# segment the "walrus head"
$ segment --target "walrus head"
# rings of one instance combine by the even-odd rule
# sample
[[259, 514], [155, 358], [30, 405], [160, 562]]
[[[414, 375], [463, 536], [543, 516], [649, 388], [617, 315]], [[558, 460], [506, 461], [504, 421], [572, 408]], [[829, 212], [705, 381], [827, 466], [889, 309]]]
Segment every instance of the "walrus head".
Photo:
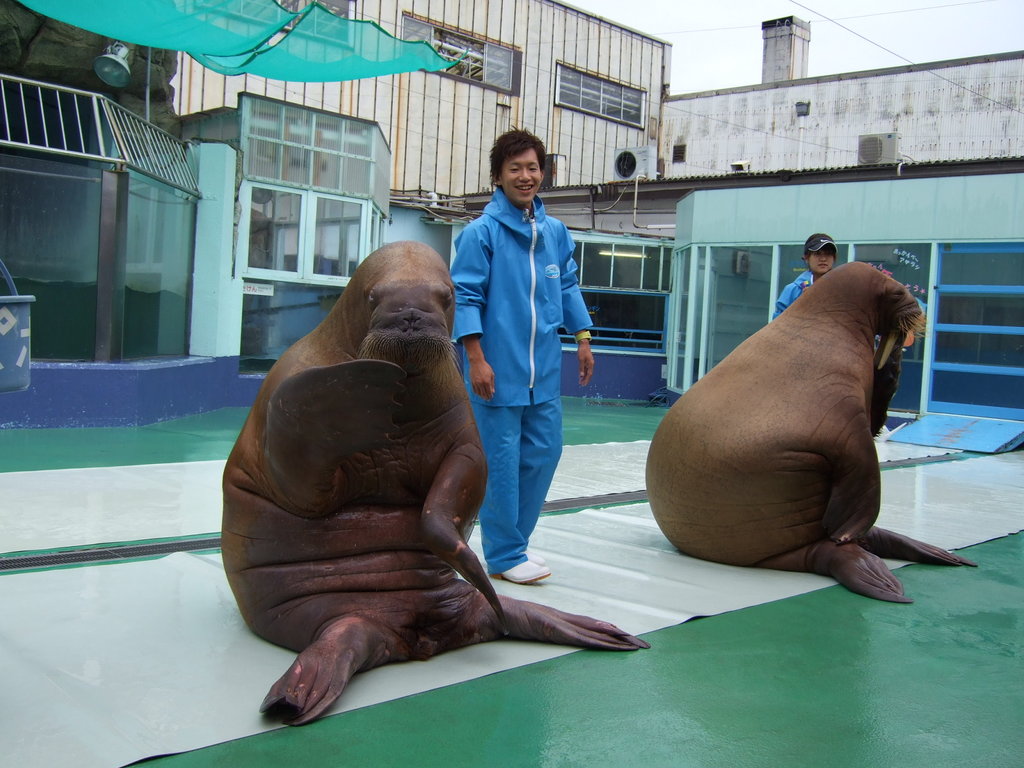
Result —
[[403, 241], [385, 245], [368, 256], [358, 267], [331, 313], [318, 330], [325, 343], [337, 343], [348, 357], [383, 360], [400, 365], [409, 375], [449, 368], [457, 373], [457, 360], [451, 336], [454, 314], [454, 290], [446, 263], [437, 252], [422, 243]]
[[452, 309], [454, 304], [454, 293], [450, 283], [411, 283], [405, 280], [376, 283], [367, 295], [367, 303], [370, 314], [367, 333], [358, 349], [358, 357], [393, 362], [412, 374], [436, 368], [439, 363], [457, 365], [455, 351], [450, 334]]

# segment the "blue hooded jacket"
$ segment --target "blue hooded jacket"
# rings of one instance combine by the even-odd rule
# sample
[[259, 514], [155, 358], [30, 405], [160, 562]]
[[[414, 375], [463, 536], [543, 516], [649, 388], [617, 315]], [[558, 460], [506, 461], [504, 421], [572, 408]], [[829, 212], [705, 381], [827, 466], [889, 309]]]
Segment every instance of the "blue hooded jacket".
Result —
[[476, 395], [468, 385], [469, 367], [463, 366], [472, 401], [492, 406], [522, 406], [554, 399], [561, 395], [561, 343], [557, 335], [560, 327], [575, 333], [592, 325], [576, 276], [577, 266], [572, 257], [576, 246], [563, 222], [547, 216], [539, 196], [533, 199], [534, 218], [531, 222], [528, 213], [512, 205], [501, 189], [497, 187], [482, 216], [468, 225], [455, 241], [456, 253], [451, 272], [456, 294], [454, 333], [456, 340], [480, 333], [484, 356], [495, 372], [495, 394], [489, 402]]
[[771, 318], [774, 320], [800, 296], [807, 287], [813, 283], [813, 275], [810, 270], [805, 270], [791, 283], [784, 288], [776, 302], [774, 312]]

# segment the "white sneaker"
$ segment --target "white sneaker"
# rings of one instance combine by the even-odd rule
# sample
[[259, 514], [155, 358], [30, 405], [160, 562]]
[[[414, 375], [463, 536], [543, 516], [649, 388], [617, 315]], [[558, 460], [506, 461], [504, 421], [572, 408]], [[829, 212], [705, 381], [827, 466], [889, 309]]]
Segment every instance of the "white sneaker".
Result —
[[546, 559], [541, 556], [528, 551], [525, 553], [528, 561], [542, 567], [547, 565]]
[[519, 584], [530, 584], [548, 577], [551, 575], [551, 571], [547, 567], [538, 565], [535, 563], [528, 561], [516, 566], [499, 574], [491, 574], [493, 578], [502, 579]]

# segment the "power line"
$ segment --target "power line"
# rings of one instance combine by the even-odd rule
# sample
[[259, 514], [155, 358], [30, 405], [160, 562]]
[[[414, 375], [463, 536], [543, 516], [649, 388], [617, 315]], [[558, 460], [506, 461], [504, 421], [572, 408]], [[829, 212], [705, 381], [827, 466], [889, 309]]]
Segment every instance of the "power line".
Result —
[[[845, 25], [795, 0], [790, 0], [795, 5], [808, 11], [819, 15], [824, 19], [830, 22], [870, 44], [914, 66], [919, 66], [917, 63], [857, 32]], [[956, 82], [932, 69], [925, 69], [932, 75], [958, 88], [962, 88], [970, 93], [1006, 109], [1023, 114], [1021, 110], [1013, 106], [994, 99], [978, 91]], [[978, 0], [984, 2], [989, 0]]]

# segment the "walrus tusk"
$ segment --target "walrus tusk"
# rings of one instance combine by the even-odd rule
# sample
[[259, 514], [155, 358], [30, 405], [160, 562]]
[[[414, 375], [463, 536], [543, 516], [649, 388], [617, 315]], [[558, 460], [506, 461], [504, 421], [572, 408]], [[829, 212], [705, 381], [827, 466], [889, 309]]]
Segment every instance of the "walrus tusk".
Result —
[[888, 359], [892, 352], [899, 335], [899, 331], [893, 331], [888, 334], [885, 339], [883, 344], [880, 344], [875, 356], [875, 364], [876, 370], [880, 370]]

